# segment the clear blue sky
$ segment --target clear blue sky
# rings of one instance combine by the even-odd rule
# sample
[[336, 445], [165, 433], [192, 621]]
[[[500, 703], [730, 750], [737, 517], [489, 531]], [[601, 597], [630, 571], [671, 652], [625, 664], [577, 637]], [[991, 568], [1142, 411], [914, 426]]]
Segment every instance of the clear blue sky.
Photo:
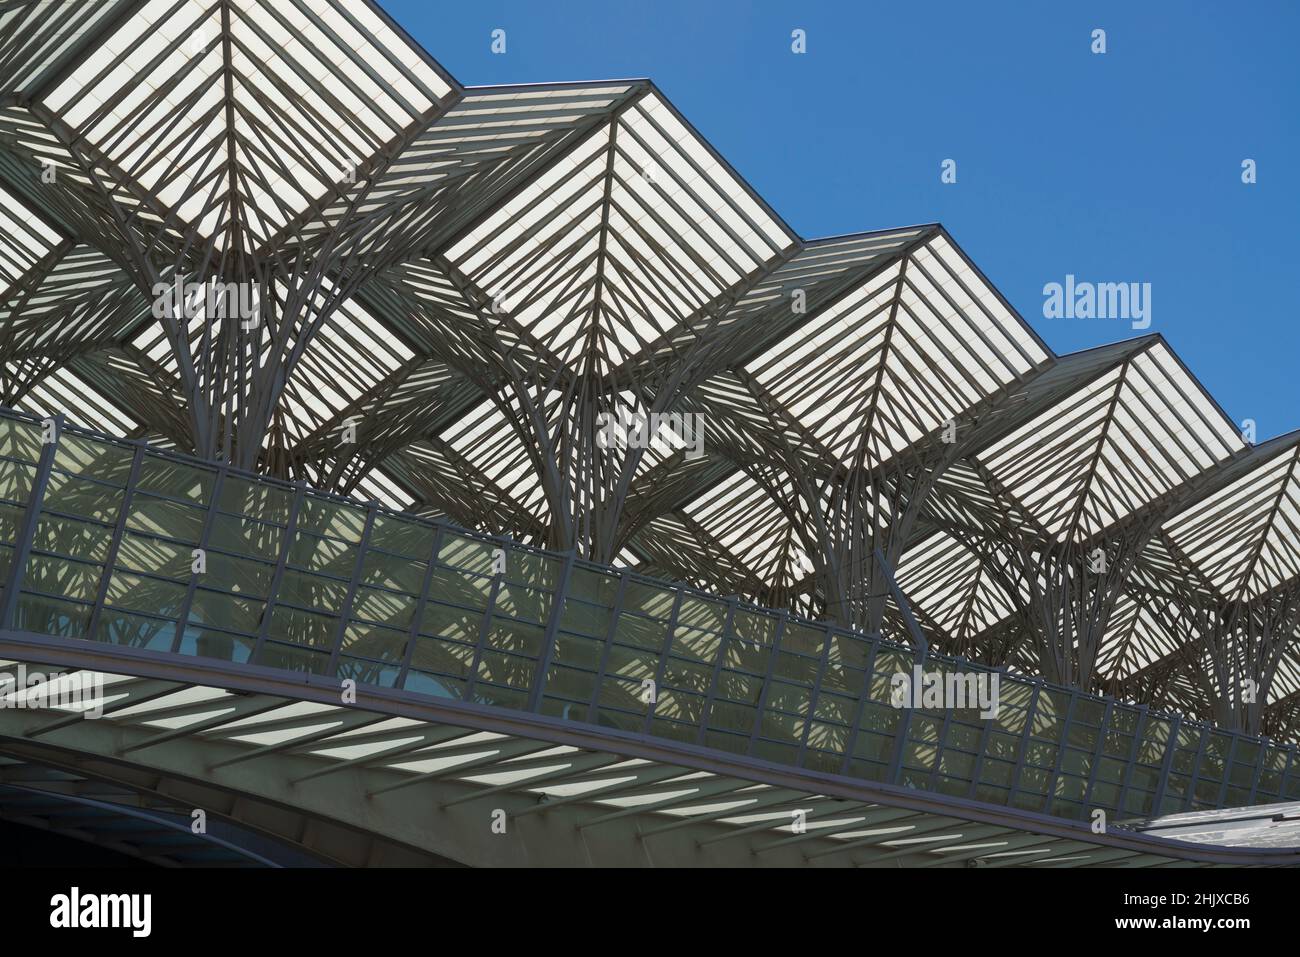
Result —
[[[1137, 335], [1124, 320], [1043, 319], [1043, 285], [1073, 274], [1082, 281], [1152, 283], [1152, 330], [1161, 332], [1233, 419], [1256, 418], [1261, 439], [1300, 427], [1300, 55], [1300, 2], [1270, 0], [1250, 5], [1227, 2], [957, 2], [634, 0], [379, 0], [463, 84], [649, 77], [792, 227], [805, 238], [939, 220], [1052, 348], [1062, 353]], [[1241, 162], [1248, 157], [1258, 162], [1258, 184], [1242, 185]], [[795, 27], [807, 31], [807, 54], [792, 54], [790, 34]], [[957, 160], [957, 184], [940, 183], [940, 164]], [[506, 54], [490, 52], [490, 32], [506, 29]], [[1092, 29], [1106, 30], [1107, 53], [1090, 52]]]

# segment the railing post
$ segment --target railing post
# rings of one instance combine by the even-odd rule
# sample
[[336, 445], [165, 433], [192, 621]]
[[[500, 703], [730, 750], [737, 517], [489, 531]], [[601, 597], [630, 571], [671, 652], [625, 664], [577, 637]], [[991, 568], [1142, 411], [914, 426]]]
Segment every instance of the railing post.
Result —
[[1201, 765], [1205, 752], [1208, 740], [1213, 731], [1211, 727], [1200, 724], [1199, 727], [1200, 737], [1199, 737], [1187, 794], [1184, 804], [1184, 810], [1194, 810], [1193, 806], [1196, 801], [1196, 790], [1201, 774]]
[[1279, 788], [1279, 799], [1283, 801], [1288, 800], [1288, 787], [1292, 769], [1295, 765], [1294, 759], [1296, 751], [1295, 745], [1287, 745], [1286, 750], [1287, 758], [1286, 763], [1281, 773]]
[[[202, 553], [205, 570], [211, 532], [218, 509], [218, 505], [229, 466], [224, 464], [216, 472], [209, 504], [196, 548]], [[192, 570], [182, 604], [179, 610], [176, 628], [171, 649], [172, 653], [179, 653], [189, 622], [189, 617], [198, 585], [200, 575]]]
[[[914, 708], [913, 703], [909, 702], [901, 711], [900, 719], [895, 738], [893, 751], [885, 779], [887, 783], [898, 784], [901, 776], [902, 766], [906, 750]], [[914, 687], [910, 689], [914, 701], [918, 690]]]
[[934, 764], [927, 779], [927, 789], [933, 789], [938, 782], [941, 768], [947, 747], [947, 743], [951, 728], [952, 717], [955, 710], [948, 701], [948, 706], [944, 708], [944, 716], [936, 739]]
[[1231, 771], [1241, 734], [1233, 732], [1227, 755], [1225, 756], [1219, 793], [1216, 802], [1217, 807], [1221, 808], [1225, 806], [1227, 793], [1229, 787]]
[[1264, 738], [1258, 744], [1259, 749], [1255, 768], [1250, 787], [1249, 797], [1246, 804], [1253, 807], [1257, 802], [1257, 791], [1267, 757], [1267, 753], [1270, 748], [1270, 743]]
[[437, 520], [435, 531], [420, 594], [417, 599], [408, 634], [408, 640], [396, 684], [396, 688], [403, 688], [409, 671], [420, 629], [420, 625], [427, 605], [433, 576], [438, 563], [438, 558], [446, 527], [443, 521]]
[[643, 723], [642, 734], [650, 734], [651, 724], [661, 697], [663, 679], [676, 631], [680, 609], [685, 592], [679, 585], [675, 592], [663, 649], [656, 666], [653, 689], [654, 698], [649, 704]]
[[540, 706], [547, 673], [552, 659], [559, 625], [562, 616], [570, 578], [576, 558], [576, 551], [570, 550], [565, 556], [553, 597], [552, 608], [546, 626], [533, 681], [529, 691], [526, 710], [536, 713]]
[[[872, 637], [872, 643], [864, 671], [863, 685], [860, 691], [852, 722], [846, 737], [844, 754], [842, 759], [840, 773], [847, 774], [851, 763], [860, 729], [870, 695], [876, 660], [881, 638], [878, 634]], [[832, 632], [838, 632], [842, 630], [832, 626]]]
[[[1106, 736], [1109, 732], [1113, 711], [1113, 701], [1108, 698], [1105, 702], [1103, 715], [1098, 732], [1098, 739], [1094, 750], [1085, 793], [1085, 803], [1096, 809], [1096, 802], [1092, 799], [1101, 763], [1105, 754]], [[1109, 812], [1116, 812], [1116, 808], [1103, 808]]]
[[811, 690], [797, 757], [796, 764], [800, 767], [804, 766], [811, 728], [819, 702], [823, 681], [833, 646], [834, 630], [828, 621], [825, 631], [824, 642], [813, 687]]
[[[1008, 804], [1011, 805], [1020, 789], [1029, 742], [1037, 716], [1042, 686], [1041, 680], [1034, 680], [1029, 704], [1026, 710], [1025, 721], [1017, 746], [1017, 752], [1008, 797]], [[984, 755], [982, 747], [981, 754], [977, 760], [973, 785], [969, 796], [976, 796]], [[987, 731], [982, 741], [986, 744], [988, 735]], [[1050, 803], [1050, 794], [1043, 796]]]
[[91, 640], [97, 640], [96, 634], [111, 581], [132, 504], [142, 462], [147, 446], [147, 440], [139, 439], [136, 443], [118, 516], [104, 563], [104, 567], [96, 593], [96, 597], [86, 629], [86, 637]]
[[249, 659], [250, 663], [258, 663], [268, 636], [275, 606], [297, 530], [297, 526], [305, 493], [305, 483], [297, 482], [295, 487], [286, 523], [283, 529], [283, 538], [266, 598], [266, 603], [255, 644]]
[[700, 726], [696, 738], [696, 744], [705, 745], [707, 731], [711, 718], [721, 672], [724, 666], [738, 602], [736, 596], [730, 596], [728, 600], [727, 610], [719, 638], [718, 649], [711, 673], [709, 685], [701, 712]]
[[10, 631], [13, 627], [13, 617], [25, 572], [25, 566], [29, 558], [50, 475], [64, 424], [63, 415], [53, 417], [53, 432], [52, 441], [44, 443], [37, 466], [37, 473], [33, 481], [22, 523], [18, 531], [10, 567], [6, 577], [4, 593], [0, 601], [0, 631]]
[[[976, 751], [971, 773], [971, 780], [967, 792], [968, 797], [974, 797], [977, 789], [985, 755], [991, 734], [993, 724], [998, 720], [997, 716], [987, 719], [981, 719], [983, 723], [979, 739], [976, 745]], [[1016, 766], [1013, 770], [1013, 779], [1019, 774], [1019, 752]], [[1009, 789], [1008, 798], [1012, 795]], [[1023, 744], [1023, 736], [1020, 743]]]
[[326, 673], [331, 676], [336, 676], [341, 649], [365, 560], [378, 508], [377, 501], [368, 503], [362, 534], [344, 602], [340, 610], [338, 623], [331, 650], [331, 655]]
[[492, 575], [487, 601], [480, 624], [479, 633], [477, 637], [466, 686], [465, 700], [472, 700], [478, 683], [478, 676], [485, 647], [501, 584], [507, 572]]
[[1118, 811], [1121, 815], [1126, 814], [1126, 799], [1129, 792], [1142, 740], [1149, 722], [1148, 706], [1141, 703], [1138, 707], [1140, 714], [1129, 752], [1128, 761], [1125, 769], [1118, 799]]
[[1061, 775], [1061, 771], [1068, 743], [1076, 703], [1079, 693], [1077, 689], [1070, 689], [1066, 713], [1061, 725], [1056, 754], [1048, 787], [1048, 806], [1045, 811], [1052, 815], [1057, 785]]
[[1162, 814], [1162, 805], [1166, 792], [1182, 722], [1182, 716], [1175, 713], [1172, 717], [1166, 745], [1166, 751], [1162, 759], [1155, 797], [1153, 801], [1152, 816], [1158, 816]]
[[751, 731], [746, 754], [752, 757], [763, 723], [766, 705], [771, 687], [785, 629], [790, 616], [788, 612], [783, 610], [777, 621], [769, 654], [769, 658], [760, 689], [755, 720]]
[[608, 665], [611, 649], [623, 609], [624, 599], [628, 582], [628, 573], [624, 570], [619, 573], [618, 585], [602, 649], [600, 662], [594, 679], [593, 690], [589, 704], [587, 716], [587, 723], [597, 723], [599, 700]]

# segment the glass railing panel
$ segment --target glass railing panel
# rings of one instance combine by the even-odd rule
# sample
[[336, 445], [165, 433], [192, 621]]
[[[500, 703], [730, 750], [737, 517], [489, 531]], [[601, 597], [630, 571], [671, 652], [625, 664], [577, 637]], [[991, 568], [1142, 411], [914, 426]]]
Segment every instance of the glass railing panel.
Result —
[[110, 612], [126, 613], [143, 624], [137, 633], [126, 627], [122, 632], [123, 641], [115, 642], [162, 651], [171, 651], [178, 618], [186, 596], [186, 586], [156, 578], [116, 570], [110, 579], [106, 597], [106, 617], [111, 618]]
[[341, 609], [347, 594], [349, 585], [348, 580], [330, 576], [313, 574], [292, 567], [286, 569], [280, 587], [277, 603], [291, 605], [305, 610], [332, 616]]
[[1210, 732], [1205, 738], [1201, 752], [1195, 766], [1195, 784], [1193, 790], [1193, 809], [1207, 809], [1217, 806], [1227, 768], [1228, 757], [1231, 749], [1232, 739], [1230, 735], [1220, 732]]
[[265, 607], [264, 602], [251, 597], [214, 591], [206, 588], [197, 588], [193, 597], [189, 611], [187, 630], [203, 625], [217, 626], [220, 630], [238, 632], [247, 635], [256, 635]]
[[1288, 762], [1286, 752], [1274, 747], [1261, 747], [1261, 771], [1256, 784], [1255, 803], [1263, 804], [1279, 802], [1284, 800], [1283, 784]]
[[[359, 582], [363, 586], [416, 598], [421, 594], [428, 569], [428, 560], [413, 558], [371, 548], [363, 555]], [[426, 559], [429, 550], [426, 544]]]
[[1134, 755], [1134, 761], [1128, 770], [1129, 779], [1120, 810], [1125, 817], [1140, 817], [1153, 816], [1156, 812], [1156, 801], [1160, 788], [1161, 772], [1166, 758], [1173, 726], [1171, 721], [1162, 717], [1148, 714], [1138, 726], [1137, 745]]
[[679, 686], [689, 684], [678, 665], [668, 657], [678, 626], [679, 611], [684, 598], [680, 591], [634, 578], [625, 588], [624, 610], [617, 627], [604, 682], [607, 687], [602, 689], [602, 713], [608, 712], [605, 704], [610, 698], [625, 699], [630, 689], [634, 695], [630, 710], [643, 714], [638, 731], [685, 742], [694, 740], [696, 735], [691, 720], [699, 721], [700, 698]]
[[383, 626], [390, 629], [401, 629], [405, 635], [409, 631], [417, 607], [417, 598], [413, 595], [384, 588], [358, 587], [356, 593], [350, 616], [350, 620]]
[[433, 570], [428, 599], [431, 606], [455, 607], [482, 612], [487, 608], [492, 591], [493, 576], [436, 564]]
[[92, 477], [103, 483], [119, 488], [126, 488], [135, 451], [134, 446], [128, 443], [94, 439], [79, 435], [65, 433], [59, 437], [52, 465], [52, 469], [71, 475]]
[[114, 607], [105, 607], [101, 613], [96, 631], [91, 637], [95, 640], [128, 647], [170, 652], [174, 640], [176, 629], [175, 621], [147, 614], [135, 613]]
[[266, 524], [282, 527], [288, 523], [293, 495], [292, 491], [286, 488], [248, 479], [235, 475], [227, 474], [223, 480], [218, 501], [219, 511]]
[[1192, 782], [1195, 772], [1200, 742], [1205, 732], [1199, 725], [1181, 723], [1174, 735], [1172, 752], [1167, 758], [1169, 772], [1165, 777], [1164, 792], [1157, 809], [1159, 814], [1166, 814], [1190, 808], [1192, 799]]
[[620, 576], [611, 571], [578, 564], [571, 571], [567, 591], [568, 597], [588, 605], [610, 609], [614, 608], [619, 592]]
[[406, 558], [424, 562], [429, 558], [437, 530], [428, 523], [381, 513], [375, 516], [369, 541], [370, 548]]
[[895, 676], [899, 674], [911, 675], [914, 656], [910, 651], [891, 646], [881, 641], [874, 657], [870, 674], [864, 677], [864, 691], [856, 706], [854, 724], [850, 729], [843, 772], [851, 776], [880, 781], [892, 779], [901, 757], [899, 735], [903, 729], [907, 711], [895, 706]]
[[20, 511], [28, 501], [38, 470], [37, 466], [33, 464], [15, 462], [10, 460], [0, 460], [0, 499], [6, 504]]
[[806, 742], [805, 765], [811, 769], [838, 772], [843, 765], [845, 751], [857, 717], [857, 705], [867, 679], [867, 674], [877, 642], [872, 638], [831, 628], [824, 663], [820, 675], [820, 688]]
[[183, 502], [204, 510], [210, 504], [217, 477], [217, 469], [197, 466], [156, 455], [147, 455], [142, 463], [136, 486], [138, 493], [148, 493], [154, 496]]
[[[206, 511], [182, 502], [156, 497], [138, 490], [133, 497], [126, 527], [132, 530], [181, 543], [192, 548], [199, 544], [206, 517]], [[112, 513], [107, 513], [101, 520], [112, 520]], [[117, 503], [115, 499], [109, 503], [115, 510]]]
[[52, 469], [43, 502], [43, 509], [49, 512], [98, 522], [107, 525], [115, 524], [123, 499], [123, 490], [116, 486], [82, 475], [76, 475]]
[[208, 539], [209, 548], [240, 556], [246, 556], [274, 564], [278, 558], [284, 543], [284, 529], [280, 526], [236, 515], [217, 512], [212, 521]]
[[[327, 674], [330, 658], [329, 651], [320, 651], [309, 647], [276, 641], [267, 641], [260, 648], [255, 663], [263, 666], [291, 671], [320, 675]], [[275, 617], [280, 617], [281, 611], [277, 610]]]
[[1294, 751], [1288, 755], [1286, 770], [1283, 776], [1283, 786], [1282, 795], [1287, 801], [1300, 800], [1300, 764]]
[[[959, 768], [969, 767], [969, 774], [948, 772], [958, 783], [969, 780], [971, 784], [965, 794], [983, 800], [1009, 804], [1031, 810], [1041, 810], [1045, 802], [1050, 772], [1029, 765], [1036, 696], [1034, 687], [1000, 675], [997, 691], [997, 705], [988, 719], [984, 718], [978, 707], [964, 709], [960, 720], [949, 723], [943, 758], [946, 771], [952, 751], [959, 753], [952, 765]], [[974, 696], [975, 704], [979, 704], [979, 688], [962, 692]], [[985, 694], [989, 708], [993, 706], [990, 689]]]
[[637, 614], [645, 618], [666, 622], [669, 618], [676, 601], [677, 593], [674, 589], [646, 581], [637, 576], [631, 576], [625, 588], [623, 607], [625, 612]]
[[1223, 806], [1241, 806], [1252, 803], [1251, 797], [1255, 787], [1255, 783], [1262, 770], [1260, 766], [1261, 749], [1258, 745], [1238, 736], [1231, 753], [1231, 762], [1228, 769], [1227, 786], [1222, 801]]
[[307, 494], [303, 499], [298, 517], [298, 529], [311, 535], [354, 545], [360, 542], [366, 522], [366, 509], [312, 494]]
[[[112, 535], [112, 527], [94, 519], [97, 510], [71, 500], [67, 493], [69, 486], [82, 480], [68, 471], [93, 469], [94, 460], [103, 458], [103, 443], [81, 442], [64, 450], [56, 448], [50, 478], [31, 539], [30, 554], [23, 572], [14, 619], [16, 627], [38, 634], [72, 637], [86, 634], [103, 574], [103, 564]], [[124, 490], [109, 483], [93, 484], [97, 499], [110, 501], [104, 512], [115, 516]], [[52, 500], [63, 506], [71, 515], [50, 512]], [[90, 513], [89, 519], [80, 517], [81, 512]]]
[[193, 550], [188, 543], [179, 543], [147, 534], [133, 532], [128, 529], [121, 536], [115, 564], [115, 568], [154, 577], [160, 577], [177, 582], [190, 581], [194, 560]]
[[339, 678], [351, 678], [361, 683], [369, 683], [387, 687], [395, 687], [406, 652], [410, 633], [405, 629], [390, 628], [374, 624], [353, 622], [348, 625], [343, 633], [339, 671]]
[[329, 576], [345, 581], [351, 578], [355, 565], [357, 549], [355, 545], [336, 539], [322, 537], [299, 529], [295, 534], [288, 553], [288, 562], [293, 568]]
[[0, 415], [0, 458], [7, 459], [19, 464], [35, 465], [39, 462], [43, 445], [42, 440], [44, 429], [41, 423], [12, 417]]
[[612, 607], [588, 602], [573, 597], [571, 593], [566, 599], [563, 608], [559, 627], [562, 633], [589, 638], [603, 643], [613, 624], [615, 611]]
[[338, 625], [336, 619], [285, 606], [277, 606], [272, 610], [264, 641], [258, 643], [253, 660], [256, 664], [324, 675], [328, 672], [333, 641]]
[[546, 676], [545, 692], [540, 707], [542, 713], [562, 717], [568, 720], [586, 721], [590, 702], [596, 691], [597, 675], [601, 659], [602, 643], [594, 640], [563, 633], [557, 636], [554, 652]]
[[499, 556], [508, 558], [503, 547], [459, 533], [449, 533], [444, 538], [439, 548], [438, 562], [447, 567], [474, 573], [485, 578], [492, 578], [498, 565]]
[[467, 691], [482, 615], [469, 613], [462, 610], [431, 605], [420, 623], [421, 635], [414, 639], [409, 669], [403, 687], [407, 690], [436, 694], [441, 697], [465, 698]]

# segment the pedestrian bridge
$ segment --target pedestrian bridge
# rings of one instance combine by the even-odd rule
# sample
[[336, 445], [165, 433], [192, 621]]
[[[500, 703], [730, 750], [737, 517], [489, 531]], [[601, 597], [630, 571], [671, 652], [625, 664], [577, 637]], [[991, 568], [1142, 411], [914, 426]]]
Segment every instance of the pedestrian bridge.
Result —
[[[0, 715], [0, 817], [38, 823], [167, 864], [770, 865], [1007, 866], [1293, 864], [1297, 850], [1180, 841], [1127, 821], [1300, 800], [1295, 748], [1017, 675], [997, 671], [998, 707], [990, 719], [974, 708], [895, 707], [896, 674], [978, 672], [980, 666], [926, 652], [922, 636], [903, 643], [764, 608], [155, 449], [3, 410], [0, 419], [0, 654], [14, 680]], [[97, 681], [96, 719], [75, 707], [35, 707], [16, 680], [20, 668]]]

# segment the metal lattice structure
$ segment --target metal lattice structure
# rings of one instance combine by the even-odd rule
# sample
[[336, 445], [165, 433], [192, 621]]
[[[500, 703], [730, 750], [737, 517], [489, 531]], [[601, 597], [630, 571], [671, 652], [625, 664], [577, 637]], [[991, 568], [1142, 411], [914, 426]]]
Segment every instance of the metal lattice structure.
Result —
[[[1232, 730], [1291, 738], [1300, 726], [1300, 541], [1299, 436], [1249, 446], [1158, 335], [1057, 357], [937, 224], [808, 241], [795, 234], [647, 80], [463, 87], [372, 3], [322, 0], [8, 0], [0, 5], [0, 405], [560, 552], [1048, 679], [1058, 684], [1212, 720]], [[700, 454], [665, 432], [644, 443], [602, 443], [601, 421], [622, 413], [702, 422]], [[85, 604], [99, 629], [118, 554], [103, 556]], [[166, 588], [142, 577], [132, 600], [145, 607]], [[192, 583], [181, 597], [183, 611], [206, 598]], [[201, 521], [193, 541], [206, 545], [219, 530]], [[129, 457], [113, 481], [135, 488]], [[51, 572], [51, 599], [74, 587]], [[76, 542], [29, 545], [63, 555]], [[29, 557], [6, 548], [11, 572]], [[191, 310], [188, 287], [206, 291]]]

